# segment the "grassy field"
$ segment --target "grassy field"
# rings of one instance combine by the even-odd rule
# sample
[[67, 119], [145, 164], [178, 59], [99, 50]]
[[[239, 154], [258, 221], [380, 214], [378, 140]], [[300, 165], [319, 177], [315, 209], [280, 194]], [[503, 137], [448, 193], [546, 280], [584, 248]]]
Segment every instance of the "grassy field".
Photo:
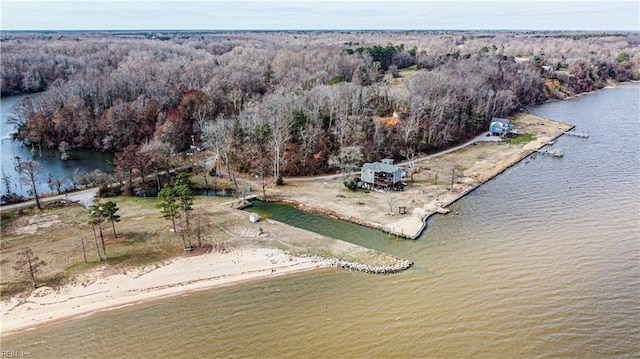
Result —
[[[108, 198], [118, 204], [121, 221], [115, 224], [117, 239], [113, 234], [110, 222], [103, 223], [103, 232], [108, 256], [107, 260], [99, 261], [92, 229], [87, 223], [88, 217], [86, 209], [76, 205], [39, 211], [34, 209], [22, 210], [18, 212], [3, 212], [2, 236], [0, 240], [2, 271], [0, 286], [2, 299], [31, 290], [26, 274], [13, 269], [19, 250], [30, 247], [34, 254], [47, 263], [37, 277], [39, 286], [57, 287], [65, 284], [82, 282], [84, 275], [96, 275], [103, 276], [122, 273], [134, 268], [152, 269], [177, 256], [199, 255], [209, 250], [251, 248], [277, 248], [293, 254], [303, 254], [316, 255], [379, 266], [392, 265], [401, 259], [362, 247], [273, 221], [248, 222], [248, 213], [231, 208], [231, 204], [237, 204], [239, 200], [229, 197], [196, 197], [190, 219], [192, 231], [191, 242], [196, 249], [192, 252], [184, 252], [181, 237], [170, 231], [171, 222], [163, 218], [159, 209], [155, 207], [158, 202], [156, 198], [122, 197]], [[199, 220], [202, 248], [198, 244], [196, 230]], [[83, 239], [88, 263], [84, 262], [81, 239]], [[263, 228], [264, 234], [258, 235], [258, 227]]]
[[[125, 268], [141, 266], [165, 260], [182, 253], [182, 241], [180, 237], [169, 231], [170, 221], [164, 219], [156, 206], [157, 200], [153, 198], [127, 197], [119, 197], [109, 199], [117, 203], [122, 220], [115, 224], [117, 239], [113, 234], [111, 223], [107, 222], [102, 225], [108, 259], [99, 262], [92, 227], [87, 224], [88, 218], [86, 209], [78, 205], [41, 211], [30, 210], [3, 214], [0, 260], [2, 265], [1, 295], [6, 297], [29, 288], [24, 275], [13, 268], [18, 251], [26, 247], [31, 248], [36, 256], [48, 263], [42, 268], [38, 278], [39, 285], [55, 286], [63, 284], [77, 275], [89, 270], [102, 267], [104, 270], [116, 272]], [[211, 243], [215, 240], [213, 232], [206, 228], [201, 232], [206, 243]], [[200, 221], [205, 224], [210, 222], [212, 214], [202, 210]], [[82, 239], [86, 251], [87, 263], [83, 262]], [[222, 201], [212, 198], [209, 202]]]

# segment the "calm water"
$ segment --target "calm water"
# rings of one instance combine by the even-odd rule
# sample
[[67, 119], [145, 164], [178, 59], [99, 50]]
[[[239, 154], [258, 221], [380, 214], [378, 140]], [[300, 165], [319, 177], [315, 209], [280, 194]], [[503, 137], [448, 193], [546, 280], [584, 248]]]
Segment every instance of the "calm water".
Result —
[[303, 216], [282, 207], [268, 209], [272, 216], [287, 220], [415, 261], [415, 267], [398, 275], [378, 276], [327, 269], [202, 292], [96, 315], [84, 319], [48, 326], [2, 340], [2, 350], [26, 350], [36, 357], [118, 357], [173, 358], [177, 357], [236, 358], [467, 358], [635, 358], [640, 356], [640, 149], [638, 139], [640, 132], [640, 84], [630, 84], [565, 101], [546, 104], [532, 110], [535, 114], [575, 124], [578, 130], [591, 132], [589, 140], [564, 136], [554, 146], [564, 148], [565, 158], [537, 158], [515, 166], [452, 206], [460, 214], [433, 217], [426, 232], [416, 241], [388, 239], [385, 234], [314, 216]]
[[[60, 160], [60, 154], [58, 150], [35, 147], [26, 146], [20, 141], [10, 139], [9, 135], [15, 132], [15, 127], [7, 123], [18, 101], [27, 96], [20, 95], [7, 97], [0, 99], [0, 147], [1, 168], [5, 175], [9, 177], [10, 192], [16, 193], [25, 196], [31, 195], [31, 187], [20, 182], [20, 174], [16, 169], [17, 164], [16, 155], [21, 161], [28, 160], [35, 160], [43, 167], [43, 171], [38, 177], [37, 187], [38, 193], [53, 192], [47, 181], [49, 177], [54, 180], [59, 178], [63, 183], [62, 188], [70, 187], [72, 178], [76, 170], [85, 173], [98, 169], [104, 172], [110, 173], [113, 154], [80, 150], [69, 151], [69, 159], [65, 161]], [[4, 181], [0, 180], [0, 194], [6, 194], [8, 190]]]

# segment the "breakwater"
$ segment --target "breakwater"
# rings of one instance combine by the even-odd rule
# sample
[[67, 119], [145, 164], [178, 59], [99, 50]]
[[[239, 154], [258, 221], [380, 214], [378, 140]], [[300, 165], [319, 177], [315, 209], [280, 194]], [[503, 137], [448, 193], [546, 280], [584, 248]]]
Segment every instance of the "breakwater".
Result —
[[413, 265], [413, 261], [398, 259], [395, 263], [388, 265], [372, 265], [364, 263], [355, 262], [332, 258], [323, 257], [318, 255], [308, 255], [302, 254], [297, 257], [314, 259], [330, 267], [342, 268], [347, 270], [372, 274], [385, 275], [398, 273], [408, 269]]

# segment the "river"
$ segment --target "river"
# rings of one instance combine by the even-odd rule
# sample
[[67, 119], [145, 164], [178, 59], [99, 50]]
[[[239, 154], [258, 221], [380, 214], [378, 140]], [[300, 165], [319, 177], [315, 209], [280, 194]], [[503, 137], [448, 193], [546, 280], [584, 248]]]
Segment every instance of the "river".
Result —
[[554, 146], [565, 149], [563, 159], [540, 157], [521, 162], [452, 205], [454, 214], [433, 216], [429, 221], [427, 230], [417, 241], [391, 239], [377, 231], [298, 213], [294, 209], [281, 207], [261, 209], [273, 217], [344, 236], [351, 241], [412, 260], [416, 264], [409, 270], [396, 275], [378, 276], [333, 269], [325, 269], [185, 295], [103, 313], [64, 323], [50, 325], [3, 339], [3, 350], [28, 351], [33, 357], [158, 358], [192, 357], [223, 358], [636, 358], [640, 356], [640, 148], [638, 137], [640, 133], [640, 84], [628, 84], [563, 101], [548, 103], [530, 110], [534, 114], [577, 125], [575, 130], [590, 132], [590, 139], [562, 136]]
[[35, 160], [43, 167], [42, 173], [37, 176], [37, 190], [39, 194], [55, 191], [55, 187], [51, 188], [48, 182], [49, 178], [53, 180], [59, 179], [62, 183], [62, 189], [71, 188], [72, 178], [76, 172], [81, 174], [90, 172], [97, 169], [107, 173], [111, 173], [113, 154], [83, 150], [69, 150], [69, 158], [63, 162], [60, 158], [60, 152], [56, 149], [50, 149], [24, 145], [21, 141], [11, 139], [10, 135], [16, 132], [15, 127], [7, 122], [12, 115], [16, 104], [27, 95], [19, 95], [0, 98], [0, 151], [1, 169], [0, 176], [7, 176], [10, 190], [8, 192], [5, 181], [0, 179], [0, 195], [12, 192], [24, 196], [31, 196], [31, 185], [21, 183], [20, 179], [21, 175], [16, 169], [18, 162], [15, 157], [19, 157], [20, 161]]

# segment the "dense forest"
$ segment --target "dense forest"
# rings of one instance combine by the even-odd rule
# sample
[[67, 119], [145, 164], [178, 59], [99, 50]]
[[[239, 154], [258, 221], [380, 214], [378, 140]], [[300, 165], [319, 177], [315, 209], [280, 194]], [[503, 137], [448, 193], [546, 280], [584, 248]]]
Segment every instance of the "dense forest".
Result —
[[29, 33], [3, 32], [0, 39], [2, 96], [26, 93], [38, 93], [22, 101], [14, 119], [19, 128], [18, 136], [26, 142], [66, 149], [81, 148], [116, 152], [116, 174], [147, 174], [166, 166], [168, 155], [186, 150], [193, 144], [206, 145], [220, 165], [232, 171], [272, 177], [328, 173], [354, 162], [374, 161], [386, 156], [400, 160], [417, 153], [427, 153], [458, 143], [486, 129], [492, 116], [507, 117], [527, 106], [597, 89], [619, 82], [640, 80], [640, 33], [472, 32], [346, 31], [342, 32], [183, 32]]

